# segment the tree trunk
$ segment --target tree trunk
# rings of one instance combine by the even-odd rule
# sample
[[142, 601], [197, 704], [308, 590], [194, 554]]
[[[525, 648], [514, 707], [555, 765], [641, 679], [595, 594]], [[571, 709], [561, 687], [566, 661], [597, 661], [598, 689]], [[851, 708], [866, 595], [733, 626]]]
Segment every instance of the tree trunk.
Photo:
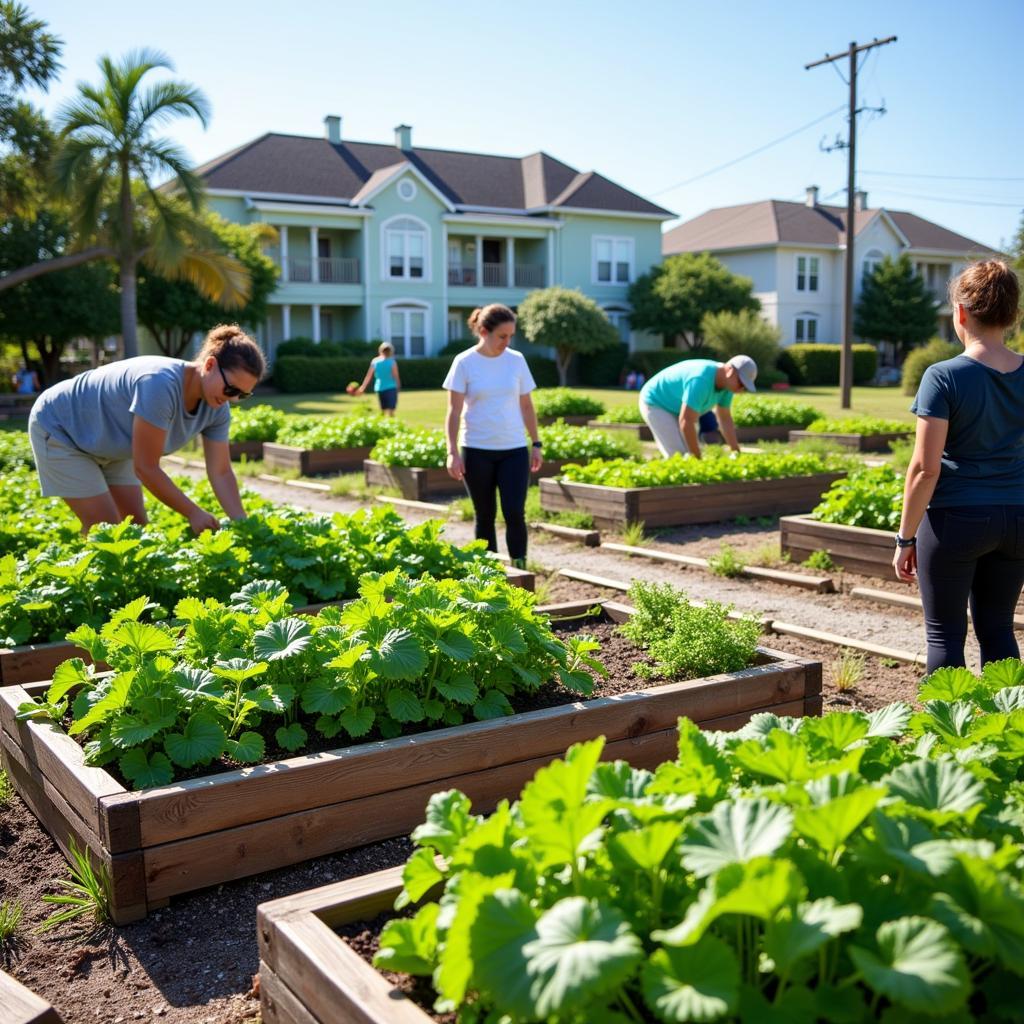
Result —
[[134, 210], [131, 193], [130, 173], [127, 163], [123, 161], [121, 169], [120, 202], [121, 223], [120, 228], [120, 305], [122, 334], [125, 359], [138, 356], [137, 302], [137, 255], [134, 251]]
[[42, 368], [43, 385], [51, 385], [57, 382], [60, 376], [60, 358], [65, 346], [61, 343], [54, 341], [48, 342], [44, 336], [33, 339], [40, 356], [40, 360]]
[[97, 259], [110, 258], [116, 255], [110, 247], [100, 246], [41, 261], [0, 276], [0, 291], [6, 290], [26, 281], [42, 275], [74, 267]]
[[569, 366], [572, 360], [573, 352], [560, 349], [556, 349], [556, 364], [559, 380], [559, 386], [563, 387], [567, 387]]

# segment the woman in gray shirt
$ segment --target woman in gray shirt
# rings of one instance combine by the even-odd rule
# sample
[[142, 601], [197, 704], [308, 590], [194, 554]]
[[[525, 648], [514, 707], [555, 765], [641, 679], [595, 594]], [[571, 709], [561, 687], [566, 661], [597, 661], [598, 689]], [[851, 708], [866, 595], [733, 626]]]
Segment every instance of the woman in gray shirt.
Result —
[[236, 325], [221, 325], [210, 331], [197, 358], [193, 362], [157, 356], [135, 357], [85, 372], [46, 390], [35, 403], [29, 421], [29, 434], [44, 496], [61, 496], [81, 520], [83, 535], [98, 522], [118, 522], [131, 515], [138, 524], [147, 522], [140, 483], [162, 502], [186, 517], [195, 533], [218, 528], [218, 519], [187, 497], [160, 467], [161, 456], [177, 450], [195, 436], [202, 435], [207, 475], [224, 512], [234, 520], [245, 516], [231, 464], [228, 441], [231, 402], [249, 397], [265, 371], [265, 361], [257, 344]]

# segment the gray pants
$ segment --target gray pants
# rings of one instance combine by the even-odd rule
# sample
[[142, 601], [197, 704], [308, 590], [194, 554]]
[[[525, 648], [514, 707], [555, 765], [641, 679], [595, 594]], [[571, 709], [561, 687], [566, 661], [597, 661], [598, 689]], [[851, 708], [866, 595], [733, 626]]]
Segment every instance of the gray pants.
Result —
[[639, 406], [642, 417], [651, 430], [656, 444], [662, 455], [666, 458], [674, 454], [689, 454], [689, 449], [681, 432], [678, 417], [663, 409], [640, 402]]

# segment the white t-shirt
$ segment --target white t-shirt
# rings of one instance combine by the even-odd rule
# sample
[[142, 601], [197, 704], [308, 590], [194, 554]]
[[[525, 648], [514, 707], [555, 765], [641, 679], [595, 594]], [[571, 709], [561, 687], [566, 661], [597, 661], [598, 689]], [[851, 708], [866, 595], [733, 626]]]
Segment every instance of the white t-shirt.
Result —
[[487, 357], [472, 348], [456, 356], [443, 384], [444, 389], [465, 395], [462, 444], [466, 447], [493, 450], [507, 450], [526, 446], [525, 426], [519, 403], [520, 396], [531, 392], [537, 387], [523, 354], [510, 349], [495, 357]]

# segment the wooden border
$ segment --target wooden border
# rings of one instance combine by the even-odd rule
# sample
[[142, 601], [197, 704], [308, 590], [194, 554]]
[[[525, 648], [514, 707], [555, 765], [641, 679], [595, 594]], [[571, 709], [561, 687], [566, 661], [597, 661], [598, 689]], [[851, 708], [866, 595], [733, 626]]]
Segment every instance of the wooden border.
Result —
[[[118, 925], [140, 918], [171, 896], [407, 833], [419, 823], [431, 793], [459, 787], [484, 811], [517, 791], [534, 773], [574, 743], [605, 734], [608, 756], [625, 758], [640, 767], [654, 766], [676, 753], [676, 722], [681, 715], [712, 728], [737, 728], [760, 710], [792, 715], [820, 713], [821, 663], [759, 648], [759, 663], [738, 672], [681, 682], [383, 741], [366, 743], [188, 780], [140, 792], [128, 792], [106, 771], [85, 765], [82, 748], [55, 724], [16, 720], [17, 706], [44, 690], [44, 684], [0, 689], [0, 757], [25, 801], [66, 852], [73, 837], [110, 870], [114, 885], [113, 914]], [[632, 609], [607, 601], [606, 615], [620, 622]]]
[[836, 565], [851, 571], [878, 578], [893, 578], [892, 565], [896, 533], [891, 531], [823, 522], [808, 516], [787, 516], [780, 519], [780, 551], [794, 562], [804, 562], [815, 550], [825, 550]]
[[895, 440], [904, 440], [913, 435], [913, 428], [909, 428], [906, 432], [865, 435], [860, 434], [821, 433], [802, 430], [793, 430], [789, 432], [789, 440], [793, 442], [818, 439], [828, 441], [835, 444], [862, 452], [876, 452], [889, 451], [891, 442]]
[[[744, 444], [754, 443], [762, 441], [787, 441], [791, 431], [797, 429], [793, 424], [783, 425], [776, 424], [744, 427], [736, 427], [737, 439], [739, 443]], [[703, 436], [714, 443], [724, 443], [724, 437], [720, 431], [706, 432]]]
[[444, 468], [403, 467], [392, 467], [368, 458], [363, 461], [364, 479], [367, 486], [377, 486], [397, 489], [404, 498], [420, 501], [426, 500], [429, 495], [462, 495], [466, 493], [464, 483], [453, 479]]
[[61, 1017], [50, 1004], [23, 985], [10, 975], [0, 969], [0, 1024], [63, 1024]]
[[548, 416], [538, 417], [538, 425], [543, 426], [548, 426], [553, 425], [562, 419], [567, 426], [590, 426], [593, 419], [593, 414], [580, 414], [576, 415]]
[[276, 470], [297, 471], [304, 476], [327, 473], [356, 472], [362, 468], [364, 460], [369, 456], [372, 446], [318, 450], [267, 442], [262, 445], [262, 456], [265, 464], [268, 468]]
[[240, 442], [229, 442], [229, 449], [230, 457], [232, 461], [240, 461], [244, 457], [249, 460], [259, 460], [263, 458], [263, 441], [242, 441]]
[[602, 421], [595, 417], [587, 421], [587, 426], [603, 431], [624, 431], [630, 433], [639, 441], [653, 442], [654, 437], [649, 426], [645, 423], [636, 424], [632, 423], [614, 423]]
[[630, 523], [643, 522], [648, 527], [674, 526], [722, 521], [740, 516], [782, 515], [806, 511], [818, 504], [823, 493], [846, 473], [821, 473], [805, 476], [714, 484], [624, 488], [556, 480], [540, 480], [541, 507], [548, 511], [576, 511], [591, 514], [598, 529], [620, 529]]

